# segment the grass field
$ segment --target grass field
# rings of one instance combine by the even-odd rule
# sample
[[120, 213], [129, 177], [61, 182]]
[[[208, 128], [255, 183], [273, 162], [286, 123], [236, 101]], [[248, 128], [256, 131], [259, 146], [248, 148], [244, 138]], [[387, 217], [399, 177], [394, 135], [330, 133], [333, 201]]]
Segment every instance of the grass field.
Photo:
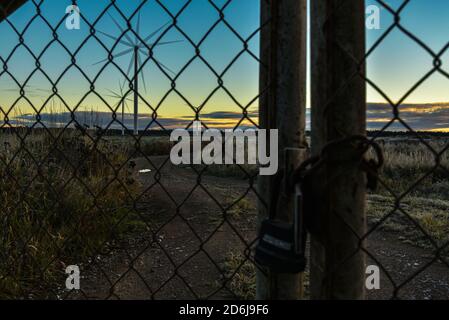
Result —
[[[137, 182], [126, 166], [118, 172], [115, 171], [126, 162], [128, 150], [103, 142], [96, 142], [73, 132], [63, 134], [56, 142], [45, 134], [27, 136], [22, 142], [17, 136], [3, 136], [1, 140], [4, 150], [0, 156], [0, 225], [2, 231], [0, 235], [0, 298], [26, 296], [30, 292], [37, 297], [43, 297], [47, 294], [46, 287], [57, 281], [61, 282], [63, 267], [78, 259], [85, 259], [104, 247], [113, 234], [120, 234], [134, 227], [132, 204], [129, 194], [135, 193], [139, 187]], [[120, 221], [118, 227], [114, 226]]]
[[[390, 218], [386, 220], [382, 227], [388, 230], [400, 233], [402, 240], [421, 246], [428, 247], [432, 245], [407, 216], [408, 215], [413, 219], [434, 239], [437, 244], [441, 245], [449, 240], [449, 152], [442, 153], [438, 166], [436, 160], [436, 154], [423, 144], [405, 139], [397, 140], [392, 139], [391, 141], [386, 140], [383, 146], [385, 158], [385, 165], [381, 173], [382, 183], [378, 191], [368, 196], [368, 217], [371, 218], [371, 223], [375, 223], [386, 215], [394, 211]], [[448, 140], [442, 139], [427, 142], [438, 154], [447, 146]], [[395, 200], [400, 200], [399, 207], [395, 207]]]

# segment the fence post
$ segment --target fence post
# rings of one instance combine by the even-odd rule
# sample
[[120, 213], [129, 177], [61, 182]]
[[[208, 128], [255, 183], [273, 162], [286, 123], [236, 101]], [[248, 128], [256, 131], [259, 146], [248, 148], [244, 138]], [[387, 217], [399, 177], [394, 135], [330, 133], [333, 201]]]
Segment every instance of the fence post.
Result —
[[[260, 89], [261, 95], [259, 103], [260, 109], [260, 127], [266, 129], [279, 129], [279, 171], [283, 165], [298, 166], [305, 156], [305, 149], [297, 151], [286, 164], [284, 157], [286, 148], [304, 148], [306, 144], [305, 133], [306, 113], [305, 109], [306, 95], [307, 0], [261, 0], [261, 18], [262, 24], [266, 21], [270, 21], [261, 31], [261, 50]], [[297, 299], [302, 297], [303, 284], [301, 275], [267, 274], [257, 271], [257, 299]], [[274, 184], [274, 178], [260, 176], [258, 182], [260, 195], [266, 202], [272, 193], [279, 193], [282, 187]], [[293, 198], [285, 195], [280, 202], [284, 205], [279, 210], [278, 218], [291, 222], [293, 215]], [[259, 222], [267, 217], [267, 211], [265, 205], [259, 204]]]
[[[312, 98], [312, 154], [318, 155], [324, 146], [331, 141], [349, 136], [366, 134], [366, 94], [365, 81], [360, 75], [365, 73], [364, 59], [365, 51], [365, 15], [364, 0], [339, 1], [313, 0], [311, 2]], [[365, 204], [365, 178], [359, 167], [350, 163], [340, 164], [336, 162], [326, 162], [323, 184], [332, 182], [330, 187], [323, 189], [322, 199], [326, 207], [319, 222], [320, 233], [312, 235], [311, 246], [311, 265], [310, 286], [312, 299], [363, 299], [364, 295], [365, 254], [361, 251], [359, 237], [366, 233]], [[344, 154], [348, 150], [340, 149], [338, 154]]]
[[1, 22], [14, 12], [24, 4], [25, 4], [26, 0], [0, 0], [0, 22]]

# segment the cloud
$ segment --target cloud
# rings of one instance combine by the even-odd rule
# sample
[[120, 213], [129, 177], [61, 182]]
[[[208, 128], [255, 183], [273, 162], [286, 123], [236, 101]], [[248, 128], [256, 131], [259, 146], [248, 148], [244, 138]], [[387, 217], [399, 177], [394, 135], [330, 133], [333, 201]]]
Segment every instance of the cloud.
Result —
[[[449, 103], [433, 103], [431, 104], [403, 104], [398, 107], [399, 117], [402, 120], [413, 129], [419, 131], [449, 131]], [[367, 115], [368, 129], [374, 130], [383, 128], [386, 125], [394, 118], [394, 110], [392, 106], [388, 104], [373, 103], [369, 103]], [[408, 129], [397, 119], [394, 123], [389, 126], [387, 130], [394, 131], [404, 131]]]
[[[398, 109], [400, 119], [416, 131], [449, 131], [449, 103], [433, 103], [431, 104], [403, 104]], [[121, 129], [121, 114], [117, 113], [115, 121], [112, 112], [98, 112], [80, 111], [73, 114], [69, 112], [56, 113], [52, 114], [46, 113], [41, 113], [40, 118], [42, 123], [49, 127], [63, 127], [72, 122], [71, 126], [74, 127], [74, 119], [81, 125], [87, 124], [90, 127], [98, 126], [103, 128], [108, 127], [112, 129]], [[149, 115], [140, 115], [138, 124], [140, 131], [147, 128], [154, 130], [166, 129], [187, 128], [195, 118], [193, 114], [176, 117], [170, 117], [158, 116], [155, 120]], [[394, 112], [393, 107], [388, 104], [382, 103], [368, 103], [367, 108], [367, 126], [369, 130], [378, 130], [385, 127], [394, 117]], [[216, 112], [205, 113], [200, 115], [200, 119], [210, 128], [233, 128], [243, 119], [243, 112], [216, 111]], [[36, 124], [36, 114], [25, 114], [10, 120], [11, 125], [24, 125], [31, 126]], [[398, 119], [388, 126], [387, 131], [406, 131], [406, 128]], [[128, 113], [124, 118], [124, 124], [126, 128], [131, 129], [134, 127], [134, 122], [133, 115]], [[253, 121], [257, 123], [258, 115], [258, 111], [248, 111], [248, 115]], [[241, 123], [241, 128], [254, 126], [247, 121]], [[307, 118], [308, 128], [310, 125], [310, 110], [307, 110]]]
[[[214, 112], [203, 114], [202, 113], [202, 117], [210, 119], [239, 119], [243, 118], [243, 109], [242, 112]], [[248, 117], [253, 118], [258, 117], [258, 112], [256, 111], [248, 111]]]
[[[73, 127], [77, 124], [84, 125], [90, 128], [99, 127], [119, 130], [124, 126], [130, 130], [134, 128], [134, 119], [133, 115], [128, 113], [124, 115], [124, 120], [122, 125], [122, 120], [121, 113], [117, 113], [115, 119], [112, 112], [91, 111], [80, 111], [72, 113], [68, 112], [51, 113], [42, 113], [39, 115], [40, 121], [38, 124], [36, 114], [24, 114], [9, 120], [10, 125], [42, 127], [42, 124], [48, 127]], [[139, 130], [149, 129], [153, 130], [187, 128], [195, 119], [194, 115], [189, 115], [178, 117], [170, 117], [158, 116], [155, 120], [149, 115], [140, 115], [138, 121]], [[202, 114], [200, 118], [208, 128], [218, 128], [222, 129], [235, 127], [243, 117], [243, 113], [223, 112], [211, 112], [213, 113]], [[253, 122], [257, 120], [257, 114], [252, 113], [248, 115], [254, 118]], [[253, 125], [246, 123], [240, 127], [249, 127]]]

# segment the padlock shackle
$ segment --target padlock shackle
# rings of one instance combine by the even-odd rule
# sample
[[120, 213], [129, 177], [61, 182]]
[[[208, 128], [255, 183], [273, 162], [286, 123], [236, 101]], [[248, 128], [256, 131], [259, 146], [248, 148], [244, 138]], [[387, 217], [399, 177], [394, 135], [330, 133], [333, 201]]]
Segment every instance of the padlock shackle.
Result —
[[[294, 197], [294, 214], [293, 218], [294, 244], [294, 252], [297, 254], [303, 254], [305, 250], [305, 242], [307, 238], [305, 223], [304, 212], [304, 204], [303, 193], [301, 187], [301, 178], [292, 185], [293, 189]], [[271, 198], [269, 212], [269, 220], [275, 220], [277, 215], [277, 206], [279, 201], [280, 191], [276, 192], [271, 192]], [[284, 175], [285, 170], [281, 170], [274, 176], [275, 182], [274, 180], [275, 185], [279, 185], [282, 183], [282, 179], [288, 179], [290, 178]], [[302, 173], [308, 165], [312, 164], [317, 161], [307, 161], [306, 165], [300, 166]], [[295, 172], [295, 173], [299, 171], [299, 167]]]

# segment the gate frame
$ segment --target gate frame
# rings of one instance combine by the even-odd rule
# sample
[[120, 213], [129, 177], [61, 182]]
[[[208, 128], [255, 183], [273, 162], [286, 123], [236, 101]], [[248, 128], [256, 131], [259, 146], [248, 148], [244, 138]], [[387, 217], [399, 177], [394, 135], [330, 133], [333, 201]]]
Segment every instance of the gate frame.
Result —
[[[307, 0], [261, 0], [261, 24], [268, 22], [261, 30], [260, 69], [260, 79], [259, 124], [261, 129], [278, 129], [279, 137], [278, 151], [279, 159], [279, 170], [283, 170], [286, 166], [295, 167], [306, 158], [307, 144], [305, 131], [306, 125], [306, 90], [307, 68]], [[304, 286], [303, 275], [276, 274], [268, 270], [257, 270], [256, 281], [257, 299], [266, 300], [291, 300], [303, 298], [304, 292]], [[258, 225], [268, 217], [268, 212], [270, 195], [275, 192], [281, 197], [280, 205], [277, 209], [278, 219], [288, 222], [293, 220], [294, 197], [291, 190], [283, 190], [282, 186], [276, 184], [274, 177], [258, 176], [258, 188], [261, 198], [266, 200], [265, 204], [259, 201]], [[286, 159], [286, 149], [298, 150]]]
[[[340, 1], [314, 0], [311, 3], [311, 78], [312, 110], [311, 133], [312, 155], [319, 155], [324, 147], [334, 141], [354, 136], [366, 136], [366, 83], [364, 78], [366, 71], [365, 60], [365, 0]], [[320, 212], [319, 233], [311, 236], [310, 287], [312, 299], [363, 299], [365, 295], [365, 255], [363, 251], [364, 241], [361, 240], [366, 233], [366, 177], [357, 161], [353, 162], [347, 160], [343, 163], [339, 163], [338, 153], [343, 154], [349, 150], [343, 146], [337, 149], [326, 163], [324, 178], [320, 183], [324, 185], [322, 197], [325, 204], [325, 212]]]

